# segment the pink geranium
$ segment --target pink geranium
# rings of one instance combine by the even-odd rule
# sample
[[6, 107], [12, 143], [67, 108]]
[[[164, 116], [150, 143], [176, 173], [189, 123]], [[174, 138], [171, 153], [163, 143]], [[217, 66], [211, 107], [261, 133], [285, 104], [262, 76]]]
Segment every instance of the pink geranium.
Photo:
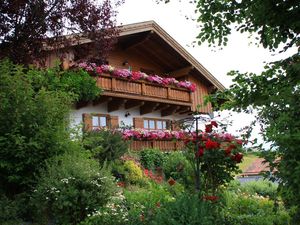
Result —
[[130, 70], [126, 69], [117, 69], [113, 71], [112, 74], [117, 77], [127, 78], [131, 76], [131, 74]]
[[102, 67], [96, 67], [95, 72], [99, 75], [103, 73], [102, 69], [100, 68]]
[[142, 74], [140, 73], [142, 72], [137, 71], [139, 72], [132, 72], [131, 77], [132, 80], [137, 80], [141, 79]]
[[196, 91], [196, 85], [188, 81], [178, 81], [174, 78], [168, 77], [167, 78], [161, 77], [157, 75], [148, 75], [145, 73], [138, 71], [139, 72], [133, 71], [131, 71], [127, 69], [116, 69], [113, 67], [109, 65], [104, 65], [98, 66], [94, 63], [91, 63], [83, 62], [78, 64], [78, 67], [83, 69], [89, 72], [93, 72], [99, 75], [103, 73], [105, 73], [113, 75], [113, 76], [125, 78], [133, 80], [146, 80], [157, 84], [166, 86], [169, 85], [173, 85], [179, 87], [185, 88], [192, 92]]

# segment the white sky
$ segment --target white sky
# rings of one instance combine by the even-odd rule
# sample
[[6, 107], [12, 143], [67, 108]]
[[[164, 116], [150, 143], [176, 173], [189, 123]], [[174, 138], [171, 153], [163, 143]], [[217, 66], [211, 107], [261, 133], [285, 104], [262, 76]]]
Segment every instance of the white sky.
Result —
[[[199, 31], [197, 27], [197, 23], [190, 19], [187, 20], [186, 17], [191, 15], [195, 17], [194, 6], [188, 3], [188, 0], [182, 0], [181, 2], [174, 0], [167, 4], [156, 4], [154, 0], [125, 0], [125, 2], [119, 9], [118, 20], [118, 24], [127, 24], [146, 21], [153, 20], [157, 23], [189, 52], [227, 88], [232, 83], [230, 77], [225, 74], [231, 70], [238, 70], [242, 72], [261, 72], [265, 62], [271, 62], [284, 56], [276, 54], [274, 57], [269, 51], [253, 44], [249, 44], [251, 41], [246, 34], [233, 33], [229, 38], [229, 44], [221, 50], [210, 48], [206, 45], [198, 46], [199, 45], [192, 46], [192, 42], [196, 41], [196, 37]], [[233, 133], [242, 126], [246, 126], [254, 117], [250, 115], [240, 114], [234, 114], [232, 129], [228, 129]], [[256, 127], [254, 137], [259, 137], [259, 128]], [[291, 54], [291, 52], [285, 54]]]

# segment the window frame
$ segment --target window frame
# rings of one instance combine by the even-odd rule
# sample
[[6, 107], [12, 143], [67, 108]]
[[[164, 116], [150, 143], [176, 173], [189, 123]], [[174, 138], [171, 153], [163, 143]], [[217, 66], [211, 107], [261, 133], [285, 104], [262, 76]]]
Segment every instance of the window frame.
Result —
[[[105, 114], [98, 114], [92, 113], [91, 116], [92, 130], [102, 129], [103, 128], [108, 128], [109, 126], [109, 115]], [[94, 118], [94, 117], [98, 117], [98, 126], [94, 126], [93, 122]], [[105, 126], [101, 126], [101, 117], [104, 117], [105, 119], [106, 126], [105, 124]]]
[[[143, 129], [151, 131], [152, 130], [162, 130], [160, 131], [168, 130], [168, 122], [171, 120], [167, 119], [153, 118], [143, 118]], [[154, 121], [154, 129], [150, 128], [150, 121]], [[162, 128], [160, 129], [158, 129], [158, 122], [161, 122]], [[148, 125], [146, 129], [145, 124], [146, 120]], [[164, 126], [164, 122], [165, 124], [165, 129]]]

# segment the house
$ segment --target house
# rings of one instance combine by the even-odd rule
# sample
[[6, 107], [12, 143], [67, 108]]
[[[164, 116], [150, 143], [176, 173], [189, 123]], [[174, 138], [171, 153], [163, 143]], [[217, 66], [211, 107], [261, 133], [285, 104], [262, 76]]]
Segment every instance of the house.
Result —
[[[243, 171], [242, 172], [238, 178], [239, 181], [243, 183], [244, 182], [252, 181], [256, 181], [262, 179], [264, 179], [263, 174], [267, 174], [266, 173], [270, 176], [274, 176], [274, 173], [277, 173], [277, 168], [273, 168], [272, 171], [269, 164], [265, 159], [261, 158], [256, 158], [256, 159], [252, 161], [250, 165]], [[278, 163], [280, 159], [276, 159], [275, 162]], [[275, 181], [276, 182], [279, 180]]]
[[[170, 126], [170, 122], [188, 117], [192, 117], [192, 113], [196, 111], [198, 105], [202, 105], [199, 109], [199, 113], [208, 114], [212, 112], [212, 108], [211, 104], [204, 106], [204, 97], [210, 93], [219, 90], [223, 90], [224, 86], [194, 58], [156, 23], [152, 21], [122, 26], [116, 48], [111, 53], [107, 61], [109, 65], [117, 69], [127, 69], [130, 71], [140, 71], [147, 75], [156, 74], [164, 78], [174, 78], [180, 82], [188, 81], [194, 84], [196, 88], [193, 92], [189, 89], [175, 85], [163, 85], [146, 79], [140, 80], [127, 79], [109, 74], [103, 74], [97, 79], [97, 83], [104, 91], [100, 99], [85, 106], [73, 111], [72, 116], [74, 124], [84, 123], [86, 129], [90, 130], [103, 127], [118, 127], [122, 125], [149, 130], [155, 130], [176, 129], [176, 126]], [[137, 149], [144, 147], [158, 147], [165, 150], [173, 148], [178, 148], [178, 144], [171, 142], [156, 141], [146, 142], [139, 141], [132, 143], [132, 148]], [[70, 51], [68, 60], [73, 60], [77, 57]], [[55, 57], [51, 56], [48, 60], [48, 65], [52, 64]]]

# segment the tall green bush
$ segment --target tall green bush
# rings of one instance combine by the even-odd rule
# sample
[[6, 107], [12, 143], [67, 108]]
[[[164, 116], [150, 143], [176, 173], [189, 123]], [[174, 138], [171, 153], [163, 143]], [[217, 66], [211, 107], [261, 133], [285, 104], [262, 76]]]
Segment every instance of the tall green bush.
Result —
[[101, 165], [105, 161], [113, 161], [120, 158], [122, 155], [128, 151], [128, 143], [123, 140], [121, 134], [117, 132], [109, 130], [102, 130], [100, 131], [94, 131], [85, 133], [83, 140], [83, 146], [85, 149], [90, 151], [94, 157], [98, 160]]
[[35, 91], [37, 91], [43, 88], [50, 91], [57, 91], [57, 90], [65, 92], [71, 94], [77, 102], [80, 101], [88, 101], [96, 99], [101, 93], [101, 88], [97, 87], [95, 79], [89, 75], [86, 71], [80, 70], [69, 70], [61, 71], [60, 68], [58, 66], [45, 70], [36, 70], [32, 69], [27, 72], [27, 75], [30, 80]]
[[54, 222], [57, 224], [77, 224], [85, 219], [88, 215], [93, 213], [98, 209], [106, 204], [114, 193], [116, 189], [116, 185], [113, 178], [110, 173], [110, 169], [104, 166], [101, 170], [96, 160], [90, 158], [88, 153], [79, 148], [77, 151], [69, 152], [52, 160], [47, 164], [47, 168], [41, 172], [39, 182], [32, 196], [32, 205], [36, 214], [34, 218], [40, 223], [46, 223], [50, 221]]
[[274, 202], [268, 198], [263, 197], [258, 195], [241, 194], [237, 194], [232, 192], [225, 192], [222, 199], [224, 200], [223, 217], [223, 224], [234, 225], [289, 225], [291, 221], [291, 219], [288, 213], [281, 204], [275, 208]]
[[154, 225], [163, 225], [167, 224], [178, 225], [186, 224], [193, 225], [214, 225], [218, 224], [216, 216], [215, 211], [212, 204], [207, 202], [202, 201], [195, 195], [190, 195], [184, 194], [179, 197], [174, 201], [168, 202], [162, 207], [158, 210], [149, 223], [149, 224]]
[[139, 153], [140, 157], [140, 161], [143, 167], [147, 169], [154, 169], [158, 167], [162, 168], [165, 159], [165, 155], [161, 150], [157, 149], [153, 149], [149, 148], [150, 149], [145, 149]]
[[31, 79], [29, 79], [28, 74], [40, 76], [40, 71], [33, 69], [26, 70], [21, 66], [15, 65], [5, 60], [0, 62], [0, 100], [1, 98], [0, 110], [0, 189], [6, 194], [10, 196], [24, 191], [28, 191], [32, 185], [36, 184], [35, 175], [39, 169], [44, 167], [45, 160], [59, 154], [62, 154], [68, 144], [69, 136], [67, 131], [69, 107], [72, 100], [67, 93], [58, 90], [54, 91], [50, 91], [42, 88], [36, 91], [33, 86]]
[[168, 179], [171, 177], [176, 180], [180, 182], [186, 186], [190, 186], [194, 184], [194, 181], [192, 176], [193, 172], [193, 168], [192, 168], [191, 164], [185, 156], [183, 152], [175, 151], [177, 152], [172, 152], [167, 155], [166, 154], [165, 160], [163, 164], [163, 169], [166, 179]]

